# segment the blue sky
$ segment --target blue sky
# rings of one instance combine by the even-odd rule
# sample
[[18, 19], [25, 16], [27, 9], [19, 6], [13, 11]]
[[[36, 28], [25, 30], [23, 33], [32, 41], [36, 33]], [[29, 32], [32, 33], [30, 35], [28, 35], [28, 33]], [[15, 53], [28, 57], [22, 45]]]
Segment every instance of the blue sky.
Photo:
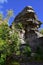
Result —
[[[13, 9], [14, 11], [14, 16], [15, 16], [26, 6], [32, 6], [34, 9], [37, 15], [39, 20], [43, 22], [43, 0], [0, 0], [0, 12], [4, 14], [5, 15], [6, 14], [6, 10]], [[9, 22], [9, 24], [11, 24], [14, 18], [11, 18]], [[43, 28], [43, 25], [40, 27]]]

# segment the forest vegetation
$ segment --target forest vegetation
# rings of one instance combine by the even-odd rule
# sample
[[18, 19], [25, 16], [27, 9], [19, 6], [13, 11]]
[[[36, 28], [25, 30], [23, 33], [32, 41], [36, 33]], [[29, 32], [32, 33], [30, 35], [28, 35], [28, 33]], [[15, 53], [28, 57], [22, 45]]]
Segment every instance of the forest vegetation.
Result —
[[[5, 19], [1, 13], [0, 16], [0, 65], [7, 65], [6, 63], [8, 62], [9, 64], [8, 65], [19, 65], [18, 61], [17, 63], [16, 60], [15, 60], [10, 59], [9, 61], [10, 56], [15, 55], [21, 55], [19, 54], [26, 56], [30, 56], [31, 54], [31, 48], [27, 45], [22, 53], [20, 51], [20, 44], [21, 46], [20, 41], [17, 29], [15, 25], [13, 25], [13, 28], [11, 28], [8, 26], [8, 22], [10, 17], [13, 16], [13, 11], [11, 10], [10, 9], [7, 13], [7, 15]], [[39, 60], [43, 60], [43, 52], [42, 55], [40, 50], [37, 50], [37, 54], [35, 55], [33, 59], [35, 59], [39, 61]], [[22, 29], [22, 25], [20, 24], [18, 25], [19, 29], [21, 27]], [[43, 30], [41, 30], [42, 35], [43, 34]], [[11, 63], [9, 63], [9, 62], [10, 62]]]

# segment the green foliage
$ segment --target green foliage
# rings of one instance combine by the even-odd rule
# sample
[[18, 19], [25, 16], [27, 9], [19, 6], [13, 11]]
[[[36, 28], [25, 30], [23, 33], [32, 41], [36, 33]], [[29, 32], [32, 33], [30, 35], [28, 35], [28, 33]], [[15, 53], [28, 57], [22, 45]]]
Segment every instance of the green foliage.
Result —
[[43, 50], [40, 45], [39, 47], [38, 45], [37, 49], [35, 58], [36, 56], [37, 60], [43, 60]]
[[3, 65], [3, 63], [5, 62], [7, 51], [8, 43], [7, 39], [8, 41], [9, 35], [8, 37], [9, 31], [8, 25], [4, 25], [4, 24], [3, 22], [0, 26], [0, 64]]
[[[0, 55], [1, 53], [0, 60], [0, 64], [2, 65], [2, 62], [3, 64], [6, 60], [6, 57], [9, 56], [15, 52], [16, 54], [18, 49], [19, 51], [19, 45], [20, 43], [18, 33], [12, 30], [7, 26], [9, 25], [6, 25], [2, 24], [0, 28], [0, 53], [1, 51]], [[11, 31], [11, 35], [10, 33]]]
[[3, 20], [3, 16], [0, 12], [0, 20]]
[[16, 54], [19, 49], [19, 45], [20, 43], [19, 39], [18, 32], [17, 33], [15, 28], [14, 26], [14, 30], [9, 28], [8, 24], [6, 22], [2, 22], [2, 24], [0, 26], [0, 65], [5, 65], [6, 63], [7, 56], [9, 56], [13, 54], [14, 52]]
[[43, 34], [43, 29], [41, 29], [40, 32], [41, 33]]
[[22, 23], [19, 23], [14, 26], [18, 29], [23, 29], [23, 27]]
[[13, 9], [12, 11], [11, 9], [7, 11], [7, 16], [11, 17], [12, 15], [13, 17], [14, 12], [13, 14]]
[[13, 65], [20, 65], [20, 63], [15, 61], [14, 61], [10, 64]]
[[21, 54], [22, 54], [29, 57], [31, 54], [31, 49], [29, 45], [27, 44], [23, 49]]

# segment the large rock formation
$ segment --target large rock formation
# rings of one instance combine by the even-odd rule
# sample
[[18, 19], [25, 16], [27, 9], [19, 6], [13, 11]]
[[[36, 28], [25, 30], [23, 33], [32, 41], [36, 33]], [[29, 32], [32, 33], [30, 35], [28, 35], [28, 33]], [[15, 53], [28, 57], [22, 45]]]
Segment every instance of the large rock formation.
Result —
[[24, 45], [28, 43], [30, 46], [32, 50], [32, 52], [35, 52], [37, 48], [38, 45], [42, 45], [43, 48], [43, 36], [38, 30], [38, 29], [41, 25], [42, 24], [41, 21], [39, 21], [35, 12], [31, 6], [27, 6], [22, 10], [23, 11], [19, 13], [15, 18], [13, 24], [14, 22], [16, 26], [19, 22], [20, 23], [23, 25], [23, 29], [21, 29], [19, 30], [19, 34], [22, 46], [26, 46]]

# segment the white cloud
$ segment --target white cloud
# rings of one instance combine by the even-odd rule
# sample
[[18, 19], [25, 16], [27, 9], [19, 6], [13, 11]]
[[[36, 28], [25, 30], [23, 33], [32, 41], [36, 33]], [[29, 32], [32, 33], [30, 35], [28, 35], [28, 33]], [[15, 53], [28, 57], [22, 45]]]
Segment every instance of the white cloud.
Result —
[[0, 0], [0, 3], [4, 4], [2, 3], [7, 3], [9, 1], [5, 0]]

